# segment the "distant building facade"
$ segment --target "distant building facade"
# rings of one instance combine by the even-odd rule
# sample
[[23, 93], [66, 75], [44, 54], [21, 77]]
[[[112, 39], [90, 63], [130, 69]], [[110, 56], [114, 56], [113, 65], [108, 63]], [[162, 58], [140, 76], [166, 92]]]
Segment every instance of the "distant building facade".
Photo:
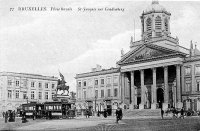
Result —
[[34, 74], [19, 73], [9, 72], [0, 72], [0, 112], [10, 110], [14, 110], [22, 104], [29, 102], [40, 102], [40, 103], [48, 101], [53, 101], [52, 98], [56, 92], [56, 89], [58, 78], [55, 77], [45, 76]]
[[[111, 105], [116, 102], [117, 104], [124, 108], [135, 109], [152, 109], [161, 108], [166, 109], [172, 107], [180, 108], [184, 106], [187, 109], [200, 110], [200, 53], [195, 44], [195, 48], [192, 42], [190, 43], [191, 47], [188, 49], [179, 45], [179, 39], [171, 36], [170, 27], [170, 18], [171, 14], [164, 7], [160, 5], [158, 1], [153, 1], [151, 5], [144, 10], [141, 16], [142, 36], [141, 40], [135, 42], [131, 37], [130, 46], [130, 51], [124, 54], [122, 50], [122, 57], [117, 63], [117, 68], [105, 70], [94, 70], [93, 72], [78, 74], [76, 75], [77, 85], [77, 100], [83, 104], [90, 99], [91, 104], [94, 107], [95, 100], [93, 99], [98, 95], [98, 101], [106, 101], [105, 97], [101, 100], [99, 96], [102, 89], [107, 91], [108, 87], [99, 85], [101, 81], [101, 77], [107, 80], [107, 76], [112, 76], [113, 82], [111, 85], [113, 93], [115, 88], [114, 83], [114, 79], [115, 75], [118, 76], [117, 88], [119, 93], [116, 101], [115, 101], [114, 97], [111, 97]], [[89, 86], [89, 79], [91, 79], [92, 87]], [[94, 87], [97, 80], [98, 82], [98, 86]], [[106, 85], [108, 84], [106, 80]]]
[[120, 81], [120, 73], [119, 68], [114, 68], [103, 70], [98, 64], [97, 68], [95, 68], [91, 69], [94, 71], [88, 73], [78, 74], [76, 75], [77, 83], [77, 101], [76, 105], [77, 109], [85, 109], [87, 108], [93, 111], [104, 111], [104, 109], [106, 109], [110, 110], [109, 114], [113, 111], [110, 111], [114, 108], [116, 109], [118, 105], [121, 101], [121, 96]]

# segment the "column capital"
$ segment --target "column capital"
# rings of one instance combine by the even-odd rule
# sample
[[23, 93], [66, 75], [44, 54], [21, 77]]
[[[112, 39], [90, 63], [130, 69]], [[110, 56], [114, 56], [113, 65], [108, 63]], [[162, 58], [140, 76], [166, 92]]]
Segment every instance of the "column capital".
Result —
[[164, 70], [167, 71], [168, 70], [168, 66], [163, 66]]

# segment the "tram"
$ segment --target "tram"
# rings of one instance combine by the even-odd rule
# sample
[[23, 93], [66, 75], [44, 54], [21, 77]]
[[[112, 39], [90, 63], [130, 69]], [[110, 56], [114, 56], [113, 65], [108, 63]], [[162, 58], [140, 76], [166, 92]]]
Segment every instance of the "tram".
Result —
[[22, 104], [22, 109], [25, 113], [27, 118], [33, 118], [35, 114], [35, 117], [40, 119], [41, 118], [51, 119], [60, 118], [71, 118], [75, 117], [75, 109], [74, 107], [75, 103], [64, 102], [54, 101], [55, 102], [51, 102], [39, 103], [33, 102], [25, 104]]

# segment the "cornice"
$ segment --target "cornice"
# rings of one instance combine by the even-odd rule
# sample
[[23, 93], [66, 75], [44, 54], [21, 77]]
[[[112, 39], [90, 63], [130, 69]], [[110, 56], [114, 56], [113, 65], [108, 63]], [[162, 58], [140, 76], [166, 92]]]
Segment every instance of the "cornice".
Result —
[[95, 76], [108, 74], [115, 73], [119, 73], [120, 72], [120, 68], [110, 68], [112, 69], [100, 70], [102, 71], [91, 72], [79, 74], [76, 74], [76, 78], [75, 76], [76, 79], [86, 77]]
[[174, 58], [178, 56], [182, 56], [182, 54], [176, 53], [175, 54], [163, 55], [164, 56], [153, 57], [145, 59], [138, 60], [132, 61], [121, 63], [118, 64], [121, 65], [125, 65], [132, 64], [136, 64], [140, 63], [149, 62], [157, 60], [162, 60], [168, 58]]
[[57, 77], [51, 76], [53, 77], [49, 76], [45, 76], [37, 74], [33, 74], [23, 73], [9, 72], [0, 72], [0, 76], [5, 76], [9, 77], [7, 76], [14, 77], [22, 77], [22, 79], [26, 78], [25, 79], [27, 78], [34, 79], [49, 80], [56, 81], [59, 79]]

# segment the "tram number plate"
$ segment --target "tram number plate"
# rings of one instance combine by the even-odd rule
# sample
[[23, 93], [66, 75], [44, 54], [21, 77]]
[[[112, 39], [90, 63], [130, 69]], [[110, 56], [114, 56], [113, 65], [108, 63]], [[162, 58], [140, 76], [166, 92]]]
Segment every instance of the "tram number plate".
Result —
[[33, 115], [33, 113], [26, 113], [26, 115]]
[[58, 115], [56, 116], [60, 115], [61, 117], [62, 113], [52, 113], [52, 115]]

